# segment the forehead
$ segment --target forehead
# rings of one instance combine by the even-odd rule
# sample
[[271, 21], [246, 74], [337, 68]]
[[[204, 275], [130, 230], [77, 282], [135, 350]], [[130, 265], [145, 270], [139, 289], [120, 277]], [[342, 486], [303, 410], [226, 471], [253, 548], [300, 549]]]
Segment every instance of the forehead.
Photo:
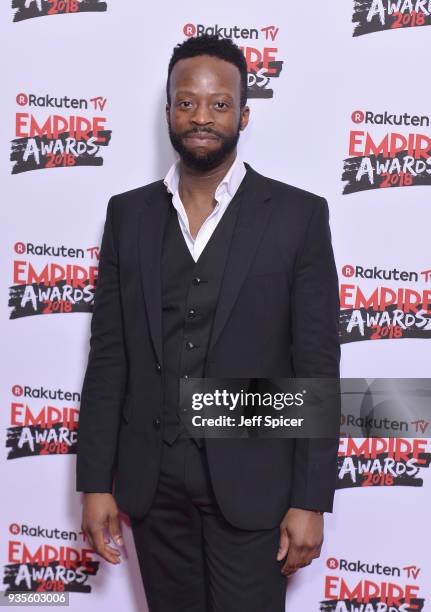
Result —
[[241, 83], [241, 79], [239, 69], [232, 63], [219, 58], [205, 55], [181, 59], [173, 67], [170, 78], [170, 88], [172, 93], [177, 89], [186, 88], [198, 91], [225, 90], [235, 95], [239, 94]]

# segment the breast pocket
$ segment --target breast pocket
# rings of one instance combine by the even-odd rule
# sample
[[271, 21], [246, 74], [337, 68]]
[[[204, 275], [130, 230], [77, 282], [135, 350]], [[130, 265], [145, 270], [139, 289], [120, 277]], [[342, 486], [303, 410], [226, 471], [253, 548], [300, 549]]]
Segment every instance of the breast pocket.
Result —
[[250, 267], [246, 276], [246, 280], [253, 278], [266, 277], [272, 277], [277, 276], [287, 275], [287, 268], [280, 259], [274, 259], [273, 257], [265, 258], [259, 257], [261, 258], [255, 258]]
[[248, 273], [244, 280], [254, 279], [258, 279], [262, 277], [270, 277], [268, 278], [280, 276], [278, 277], [286, 276], [286, 272], [283, 270], [278, 270], [280, 269], [271, 271], [256, 272]]
[[282, 290], [287, 284], [287, 273], [283, 270], [278, 269], [276, 270], [261, 272], [254, 272], [249, 274], [245, 277], [243, 287], [252, 287], [256, 290], [268, 290], [268, 288], [272, 288]]

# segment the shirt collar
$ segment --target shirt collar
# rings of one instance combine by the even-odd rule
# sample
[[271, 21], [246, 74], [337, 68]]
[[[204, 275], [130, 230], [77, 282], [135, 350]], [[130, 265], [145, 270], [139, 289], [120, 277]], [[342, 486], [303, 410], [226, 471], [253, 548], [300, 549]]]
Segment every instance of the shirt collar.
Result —
[[[221, 195], [227, 191], [230, 197], [233, 197], [243, 179], [246, 171], [244, 164], [237, 154], [235, 159], [231, 166], [217, 187], [215, 194], [216, 201]], [[179, 167], [180, 161], [178, 158], [170, 167], [163, 181], [168, 191], [173, 195], [177, 193], [179, 182]]]

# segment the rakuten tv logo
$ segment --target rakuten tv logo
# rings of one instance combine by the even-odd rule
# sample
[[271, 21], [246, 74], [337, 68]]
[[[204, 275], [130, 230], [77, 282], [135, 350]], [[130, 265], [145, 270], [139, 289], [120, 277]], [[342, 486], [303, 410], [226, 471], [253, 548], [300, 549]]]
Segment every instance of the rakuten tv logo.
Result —
[[64, 14], [94, 12], [103, 12], [107, 10], [107, 2], [100, 0], [12, 0], [12, 9], [15, 9], [13, 20], [15, 22], [37, 17]]
[[431, 25], [431, 0], [354, 0], [354, 10], [352, 20], [355, 25], [353, 36], [358, 36], [386, 30], [391, 30], [409, 27], [417, 27]]
[[[95, 551], [87, 544], [85, 537], [83, 543], [79, 542], [76, 532], [67, 532], [56, 529], [37, 529], [36, 533], [28, 534], [19, 523], [11, 523], [9, 527], [9, 534], [2, 538], [6, 551], [7, 560], [4, 570], [3, 582], [5, 593], [22, 592], [59, 592], [92, 593], [92, 583], [99, 570], [100, 562], [97, 558]], [[43, 538], [40, 544], [22, 537], [29, 535]], [[66, 545], [63, 540], [73, 540]]]
[[42, 169], [83, 166], [102, 166], [104, 161], [100, 153], [111, 141], [111, 130], [107, 129], [106, 105], [108, 100], [101, 95], [90, 98], [70, 98], [66, 96], [37, 95], [32, 93], [19, 93], [16, 97], [17, 109], [14, 120], [16, 137], [11, 143], [12, 174]]
[[[76, 453], [77, 434], [79, 417], [79, 401], [75, 399], [78, 394], [59, 390], [46, 390], [42, 394], [42, 389], [38, 389], [36, 395], [29, 387], [16, 384], [12, 388], [13, 399], [10, 403], [10, 420], [6, 436], [6, 444], [9, 460], [33, 456], [41, 456]], [[46, 398], [41, 405], [40, 398]], [[74, 397], [75, 403], [71, 402]]]
[[[256, 28], [248, 28], [237, 26], [224, 27], [217, 24], [210, 26], [199, 24], [188, 23], [183, 26], [183, 34], [187, 37], [193, 37], [205, 34], [216, 35], [220, 38], [228, 38], [234, 40], [243, 52], [247, 62], [248, 74], [248, 98], [273, 98], [274, 94], [272, 87], [274, 80], [279, 78], [284, 63], [279, 58], [279, 49], [274, 45], [279, 33], [279, 28], [273, 25]], [[251, 45], [248, 41], [257, 41]], [[248, 42], [241, 44], [240, 41]]]
[[370, 111], [356, 110], [351, 114], [352, 125], [348, 139], [348, 157], [344, 159], [342, 179], [345, 183], [342, 194], [347, 194], [374, 189], [431, 185], [431, 149], [430, 118], [424, 115], [396, 114], [387, 111], [376, 113]]
[[424, 266], [423, 270], [414, 271], [382, 268], [376, 266], [369, 268], [358, 265], [344, 264], [341, 269], [340, 296], [340, 320], [339, 331], [341, 344], [367, 340], [387, 340], [413, 338], [427, 339], [431, 338], [431, 270], [429, 266]]
[[11, 272], [12, 282], [9, 288], [9, 298], [8, 305], [11, 309], [9, 318], [14, 319], [36, 315], [67, 314], [82, 312], [92, 312], [97, 281], [100, 251], [100, 247], [76, 248], [67, 248], [63, 245], [54, 246], [20, 242], [16, 242], [14, 246], [14, 257], [11, 262]]
[[423, 582], [420, 575], [422, 569], [415, 564], [405, 565], [401, 567], [387, 566], [375, 562], [349, 561], [344, 559], [328, 558], [326, 562], [327, 572], [324, 576], [323, 598], [320, 602], [319, 610], [327, 612], [345, 612], [349, 611], [378, 612], [402, 612], [413, 611], [418, 612], [424, 609], [425, 601], [423, 594]]

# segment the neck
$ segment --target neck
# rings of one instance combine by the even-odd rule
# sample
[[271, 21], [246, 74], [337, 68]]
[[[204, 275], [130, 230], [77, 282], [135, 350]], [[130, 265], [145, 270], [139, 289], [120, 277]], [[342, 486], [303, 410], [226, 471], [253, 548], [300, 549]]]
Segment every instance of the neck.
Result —
[[216, 189], [218, 185], [226, 174], [235, 160], [237, 153], [235, 149], [219, 166], [207, 171], [200, 171], [186, 165], [182, 159], [180, 161], [180, 182], [179, 186], [180, 192], [180, 196], [193, 200], [209, 199], [213, 200]]

